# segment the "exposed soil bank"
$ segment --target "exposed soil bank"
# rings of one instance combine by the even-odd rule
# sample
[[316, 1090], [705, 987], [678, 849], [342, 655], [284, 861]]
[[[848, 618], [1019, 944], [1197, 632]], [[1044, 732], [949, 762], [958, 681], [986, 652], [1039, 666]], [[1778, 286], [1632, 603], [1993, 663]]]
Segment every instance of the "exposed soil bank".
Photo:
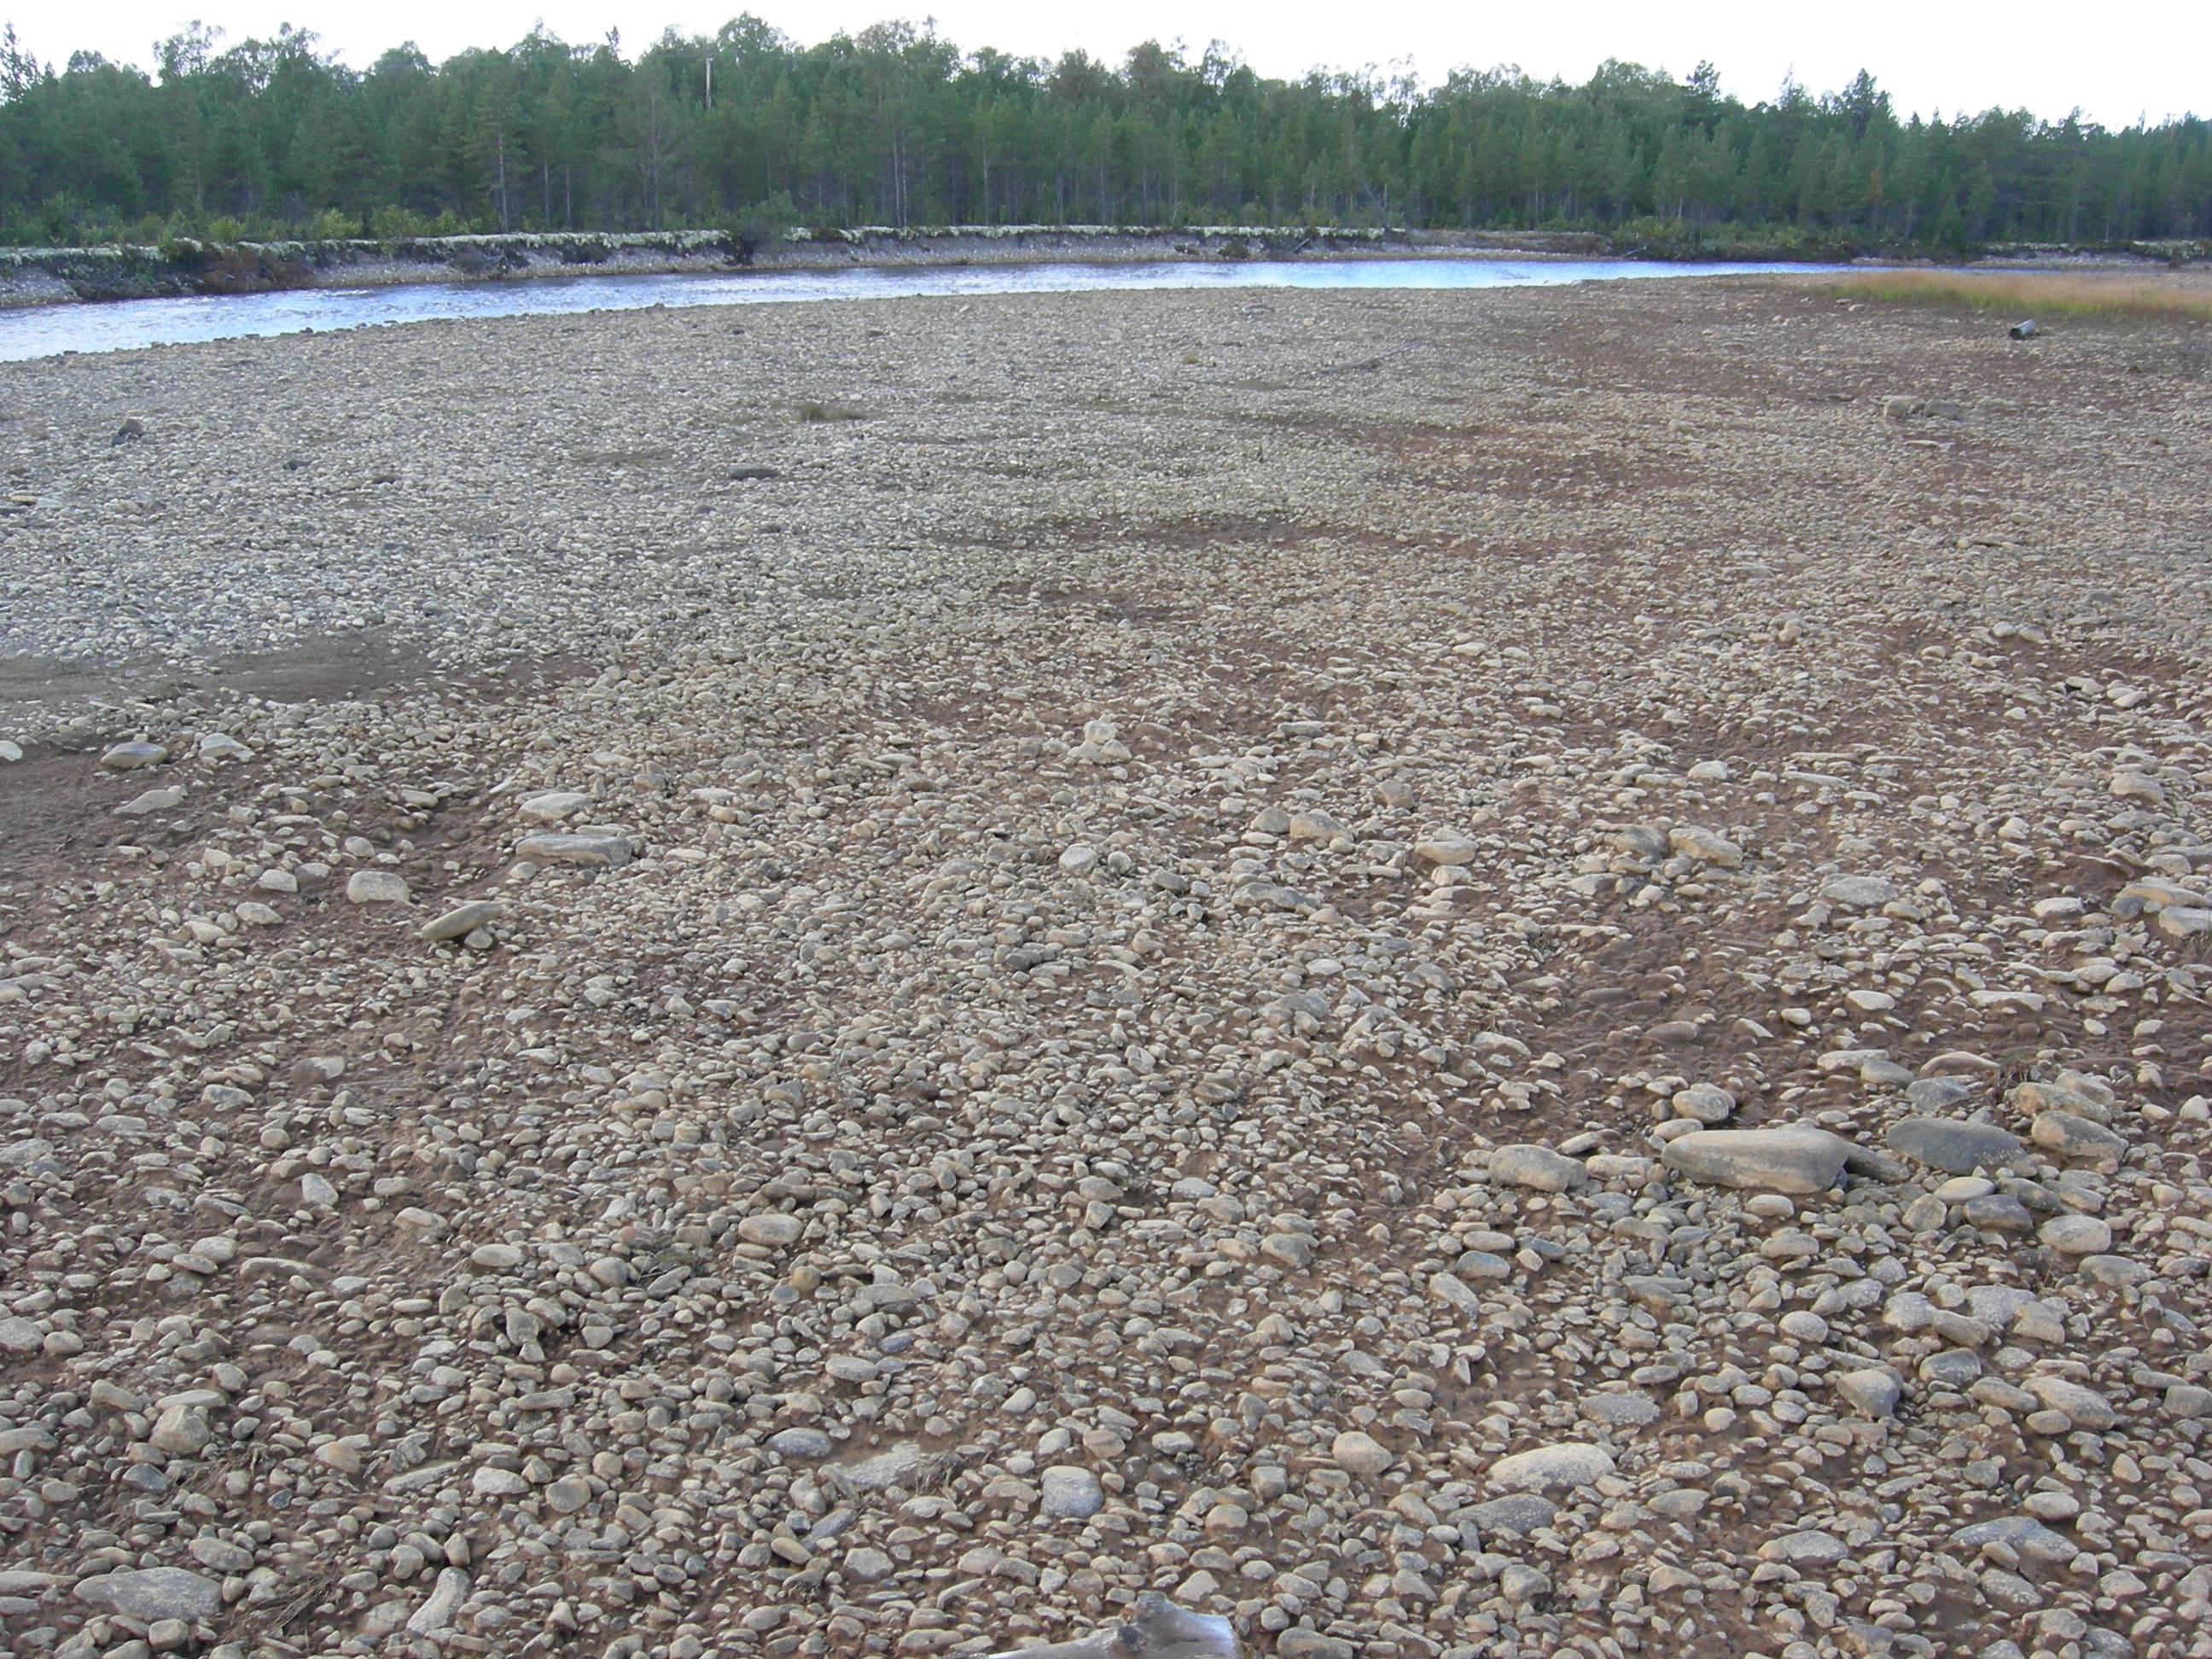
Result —
[[[1211, 228], [1176, 230], [1074, 226], [802, 230], [764, 246], [720, 231], [489, 235], [415, 239], [220, 244], [180, 241], [150, 246], [0, 249], [0, 307], [424, 283], [720, 270], [830, 269], [855, 265], [1036, 264], [1073, 259], [1108, 263], [1492, 254], [1534, 257], [1838, 260], [1865, 256], [1869, 250], [1840, 241], [1781, 244], [1753, 238], [1653, 239], [1577, 233]], [[2089, 248], [1991, 247], [1987, 258], [2175, 262], [2212, 255], [2205, 244], [2141, 244]]]

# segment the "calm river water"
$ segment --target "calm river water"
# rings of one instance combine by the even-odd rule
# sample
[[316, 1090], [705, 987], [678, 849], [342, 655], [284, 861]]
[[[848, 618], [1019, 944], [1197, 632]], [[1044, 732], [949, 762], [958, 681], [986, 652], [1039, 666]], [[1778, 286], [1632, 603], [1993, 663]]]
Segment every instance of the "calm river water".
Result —
[[62, 354], [401, 324], [428, 319], [753, 303], [1119, 289], [1468, 289], [1561, 285], [1583, 282], [1833, 269], [1796, 264], [1455, 258], [1282, 262], [867, 267], [834, 271], [637, 275], [567, 279], [520, 279], [57, 305], [0, 313], [0, 361], [21, 361]]

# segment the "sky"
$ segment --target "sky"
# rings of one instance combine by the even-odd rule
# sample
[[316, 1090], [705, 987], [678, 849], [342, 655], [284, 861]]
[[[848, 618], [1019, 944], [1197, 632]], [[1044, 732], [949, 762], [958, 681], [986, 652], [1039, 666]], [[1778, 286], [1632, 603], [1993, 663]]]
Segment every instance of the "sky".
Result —
[[1462, 0], [1352, 5], [1329, 0], [1132, 0], [1041, 7], [1032, 0], [0, 0], [28, 50], [58, 66], [76, 49], [149, 66], [152, 44], [200, 17], [235, 40], [289, 24], [313, 31], [349, 64], [364, 67], [386, 47], [410, 40], [435, 60], [470, 46], [509, 46], [539, 21], [568, 41], [594, 42], [614, 27], [632, 50], [672, 25], [686, 33], [708, 33], [738, 11], [749, 9], [803, 44], [890, 17], [934, 18], [939, 33], [966, 49], [988, 45], [1023, 56], [1054, 56], [1074, 47], [1117, 64], [1131, 46], [1147, 39], [1182, 42], [1194, 56], [1218, 39], [1262, 75], [1295, 76], [1314, 67], [1407, 71], [1432, 84], [1456, 68], [1516, 64], [1534, 76], [1581, 80], [1608, 56], [1685, 76], [1702, 59], [1717, 64], [1725, 89], [1749, 101], [1771, 96], [1790, 76], [1817, 93], [1838, 88], [1863, 67], [1875, 75], [1901, 113], [2021, 107], [2052, 119], [2075, 110], [2108, 126], [2212, 110], [2212, 0], [2134, 0], [2100, 27], [2073, 6], [2062, 12], [2045, 0], [1850, 0], [1818, 5], [1760, 0], [1580, 0], [1575, 4]]

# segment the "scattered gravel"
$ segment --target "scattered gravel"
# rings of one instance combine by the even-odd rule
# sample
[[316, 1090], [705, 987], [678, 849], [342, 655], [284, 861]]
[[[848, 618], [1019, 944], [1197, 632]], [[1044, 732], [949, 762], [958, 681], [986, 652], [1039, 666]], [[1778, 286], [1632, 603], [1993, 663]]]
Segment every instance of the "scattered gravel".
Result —
[[2212, 417], [2197, 336], [2145, 325], [2055, 327], [2029, 348], [1973, 319], [1846, 309], [1784, 283], [1674, 283], [1522, 293], [1095, 295], [512, 320], [73, 359], [0, 370], [12, 437], [0, 868], [0, 1617], [12, 1651], [59, 1659], [582, 1653], [601, 1659], [988, 1651], [1110, 1626], [1151, 1591], [1231, 1622], [1250, 1650], [1316, 1659], [1666, 1653], [2177, 1659], [2212, 1655], [2212, 796], [2203, 496]]

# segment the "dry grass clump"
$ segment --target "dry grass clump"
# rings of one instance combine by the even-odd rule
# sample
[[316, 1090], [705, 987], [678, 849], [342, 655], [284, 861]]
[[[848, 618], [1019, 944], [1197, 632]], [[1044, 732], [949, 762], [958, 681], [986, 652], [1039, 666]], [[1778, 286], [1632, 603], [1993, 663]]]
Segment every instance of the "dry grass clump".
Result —
[[2008, 313], [2212, 320], [2212, 284], [2179, 281], [2148, 281], [2126, 276], [2069, 272], [1989, 272], [1944, 270], [1869, 271], [1841, 277], [1826, 285], [1827, 291], [1844, 298], [1945, 306]]

